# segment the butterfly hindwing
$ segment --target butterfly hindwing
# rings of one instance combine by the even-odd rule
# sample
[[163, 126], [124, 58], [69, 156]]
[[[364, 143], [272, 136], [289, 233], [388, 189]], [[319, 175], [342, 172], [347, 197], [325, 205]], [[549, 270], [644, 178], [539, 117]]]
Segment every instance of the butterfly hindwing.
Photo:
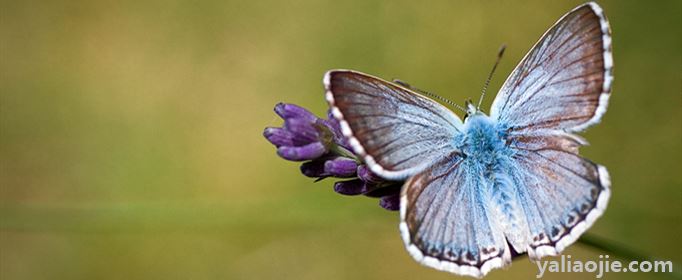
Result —
[[465, 160], [463, 155], [457, 152], [452, 152], [429, 168], [410, 178], [402, 189], [401, 200], [401, 222], [400, 227], [403, 240], [413, 258], [424, 265], [458, 274], [480, 277], [492, 269], [504, 266], [511, 261], [511, 254], [493, 209], [494, 205], [490, 204], [490, 183], [485, 177], [469, 165], [473, 162]]
[[451, 111], [434, 101], [399, 85], [392, 83], [358, 72], [347, 70], [331, 70], [325, 76], [324, 81], [327, 99], [334, 115], [340, 121], [342, 130], [356, 153], [362, 157], [372, 171], [385, 178], [400, 180], [417, 173], [448, 152], [454, 149], [452, 139], [458, 132], [461, 126], [461, 120]]
[[[524, 249], [533, 260], [546, 256], [557, 255], [576, 240], [604, 211], [610, 195], [610, 181], [608, 173], [605, 168], [577, 155], [576, 142], [567, 135], [554, 135], [546, 139], [528, 138], [517, 140], [515, 146], [518, 150], [514, 157], [514, 168], [508, 170], [519, 196], [519, 203], [524, 212], [530, 236]], [[532, 141], [536, 143], [525, 143], [521, 141]]]

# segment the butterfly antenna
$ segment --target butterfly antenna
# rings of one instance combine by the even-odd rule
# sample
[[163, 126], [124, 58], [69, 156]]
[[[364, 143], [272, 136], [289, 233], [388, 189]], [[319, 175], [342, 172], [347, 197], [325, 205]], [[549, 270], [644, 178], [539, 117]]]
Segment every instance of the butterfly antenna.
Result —
[[419, 90], [420, 92], [421, 93], [437, 99], [454, 107], [460, 110], [465, 113], [467, 112], [466, 109], [459, 105], [445, 98], [435, 94], [428, 92]]
[[409, 89], [416, 91], [424, 95], [440, 100], [440, 101], [448, 104], [466, 113], [466, 109], [447, 99], [438, 95], [429, 92], [413, 87], [407, 83], [401, 80], [395, 79], [393, 81], [398, 84]]
[[477, 106], [477, 110], [480, 110], [480, 107], [483, 100], [488, 87], [492, 77], [503, 55], [506, 48], [506, 44], [503, 44], [500, 48], [498, 52], [497, 58], [495, 63], [485, 83]]

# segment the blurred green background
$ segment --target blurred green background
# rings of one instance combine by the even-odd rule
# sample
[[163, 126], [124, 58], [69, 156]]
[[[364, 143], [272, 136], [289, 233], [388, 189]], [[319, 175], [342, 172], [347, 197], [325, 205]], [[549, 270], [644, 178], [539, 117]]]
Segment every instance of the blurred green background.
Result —
[[[301, 104], [322, 115], [326, 110], [320, 78], [327, 69], [352, 68], [388, 79], [399, 78], [460, 103], [467, 97], [477, 97], [501, 43], [509, 45], [485, 103], [486, 109], [509, 72], [546, 29], [580, 1], [385, 1], [309, 1], [148, 1], [2, 1], [0, 11], [0, 279], [451, 279], [455, 276], [417, 265], [406, 252], [398, 235], [398, 213], [381, 210], [376, 199], [343, 197], [332, 192], [330, 181], [315, 183], [299, 174], [297, 164], [278, 159], [273, 148], [262, 136], [263, 127], [282, 124], [271, 108], [279, 101]], [[601, 124], [584, 134], [592, 145], [581, 150], [585, 156], [608, 167], [613, 180], [612, 197], [608, 210], [589, 232], [659, 258], [682, 263], [682, 1], [602, 1], [613, 30], [615, 81], [609, 110]], [[488, 279], [533, 278], [537, 272], [535, 265], [522, 258], [509, 269], [493, 271]], [[575, 259], [596, 260], [601, 252], [576, 244], [565, 251]], [[643, 279], [662, 275], [611, 273], [606, 278]], [[547, 274], [546, 279], [594, 278], [594, 274]]]

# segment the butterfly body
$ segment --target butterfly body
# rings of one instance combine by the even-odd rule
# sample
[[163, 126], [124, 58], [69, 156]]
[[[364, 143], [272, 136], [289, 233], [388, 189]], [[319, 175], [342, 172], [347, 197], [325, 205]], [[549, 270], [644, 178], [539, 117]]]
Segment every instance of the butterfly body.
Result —
[[518, 197], [519, 191], [516, 187], [519, 183], [520, 173], [524, 171], [516, 167], [514, 157], [523, 155], [523, 151], [513, 147], [513, 140], [508, 137], [508, 127], [504, 124], [496, 121], [481, 112], [469, 113], [465, 120], [462, 133], [455, 137], [455, 148], [461, 152], [462, 162], [460, 167], [471, 173], [467, 176], [480, 179], [469, 187], [483, 189], [478, 191], [487, 201], [482, 202], [489, 208], [493, 219], [499, 223], [495, 226], [502, 231], [509, 242], [517, 251], [521, 251], [529, 245], [528, 232], [524, 229], [528, 226], [524, 218], [525, 214], [520, 203], [522, 199]]
[[499, 124], [484, 114], [479, 112], [467, 117], [464, 122], [463, 132], [457, 135], [454, 140], [454, 144], [457, 149], [461, 151], [463, 155], [469, 158], [484, 166], [494, 166], [497, 162], [510, 155], [511, 151], [505, 143], [506, 133], [504, 126]]
[[463, 275], [482, 277], [493, 269], [509, 265], [513, 253], [527, 253], [532, 260], [559, 254], [589, 228], [604, 211], [610, 196], [610, 179], [605, 167], [580, 156], [578, 149], [588, 143], [575, 134], [599, 122], [606, 110], [611, 91], [613, 61], [609, 25], [600, 6], [592, 2], [580, 6], [569, 12], [545, 33], [514, 70], [497, 94], [488, 116], [469, 103], [464, 121], [444, 106], [402, 84], [393, 83], [352, 70], [331, 70], [324, 75], [325, 96], [349, 143], [374, 174], [390, 180], [406, 180], [401, 191], [400, 214], [400, 231], [407, 250], [416, 261], [430, 267]]

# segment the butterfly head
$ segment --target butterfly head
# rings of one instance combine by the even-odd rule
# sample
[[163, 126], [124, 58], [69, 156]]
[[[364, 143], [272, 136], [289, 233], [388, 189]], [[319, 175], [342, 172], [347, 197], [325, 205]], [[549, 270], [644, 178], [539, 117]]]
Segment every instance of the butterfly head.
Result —
[[464, 118], [465, 120], [472, 116], [479, 114], [483, 114], [480, 110], [471, 100], [472, 99], [467, 99], [465, 102], [465, 104], [466, 114]]

